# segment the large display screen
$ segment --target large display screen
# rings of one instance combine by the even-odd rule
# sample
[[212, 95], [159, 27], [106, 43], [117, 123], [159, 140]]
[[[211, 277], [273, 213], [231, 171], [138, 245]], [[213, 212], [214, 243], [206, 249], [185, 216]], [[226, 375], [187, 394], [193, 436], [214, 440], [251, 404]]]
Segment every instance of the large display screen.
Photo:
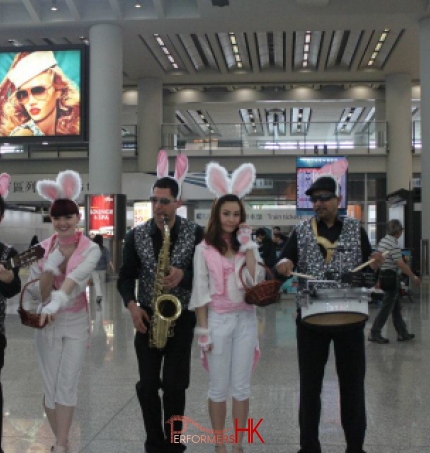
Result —
[[336, 178], [339, 184], [340, 188], [341, 201], [339, 211], [340, 215], [346, 215], [347, 207], [347, 176], [348, 162], [346, 158], [341, 156], [331, 157], [326, 156], [324, 157], [297, 157], [296, 162], [296, 180], [297, 186], [296, 211], [297, 215], [308, 215], [313, 213], [313, 205], [309, 198], [305, 193], [311, 185], [320, 175], [329, 174]]
[[0, 48], [0, 142], [33, 143], [70, 141], [79, 143], [87, 140], [87, 102], [88, 58], [87, 54], [88, 46], [57, 46]]

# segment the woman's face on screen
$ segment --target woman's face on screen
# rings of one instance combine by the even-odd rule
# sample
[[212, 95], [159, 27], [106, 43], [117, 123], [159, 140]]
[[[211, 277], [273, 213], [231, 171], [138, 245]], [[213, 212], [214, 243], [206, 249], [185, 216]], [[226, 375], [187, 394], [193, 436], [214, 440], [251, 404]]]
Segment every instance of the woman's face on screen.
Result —
[[25, 109], [31, 118], [37, 123], [42, 122], [52, 115], [52, 121], [55, 121], [55, 117], [56, 103], [60, 95], [60, 92], [55, 90], [53, 83], [53, 75], [48, 72], [44, 72], [25, 83], [16, 91], [15, 95], [18, 101]]

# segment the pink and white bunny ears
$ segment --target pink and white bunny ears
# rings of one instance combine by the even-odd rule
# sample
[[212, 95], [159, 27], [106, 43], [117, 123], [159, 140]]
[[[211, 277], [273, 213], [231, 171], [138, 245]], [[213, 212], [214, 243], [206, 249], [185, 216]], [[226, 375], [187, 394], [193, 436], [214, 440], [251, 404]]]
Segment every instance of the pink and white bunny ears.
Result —
[[206, 168], [206, 184], [209, 190], [215, 194], [217, 198], [218, 198], [227, 194], [234, 194], [240, 199], [252, 191], [253, 186], [256, 176], [256, 170], [253, 164], [249, 163], [241, 164], [232, 174], [231, 178], [229, 177], [226, 169], [215, 162], [210, 162]]
[[10, 175], [6, 173], [2, 173], [0, 176], [0, 196], [4, 198], [8, 195], [10, 182]]
[[177, 182], [179, 190], [177, 198], [181, 198], [181, 190], [182, 184], [188, 172], [188, 158], [184, 154], [180, 153], [176, 158], [175, 165], [175, 169], [173, 178], [169, 176], [168, 171], [169, 164], [167, 152], [164, 150], [160, 150], [158, 154], [157, 161], [157, 179], [160, 179], [164, 177], [169, 177]]
[[70, 170], [66, 170], [58, 174], [56, 181], [50, 180], [42, 180], [37, 182], [36, 189], [40, 196], [52, 202], [58, 199], [69, 199], [75, 201], [80, 195], [82, 183], [80, 176], [77, 172]]

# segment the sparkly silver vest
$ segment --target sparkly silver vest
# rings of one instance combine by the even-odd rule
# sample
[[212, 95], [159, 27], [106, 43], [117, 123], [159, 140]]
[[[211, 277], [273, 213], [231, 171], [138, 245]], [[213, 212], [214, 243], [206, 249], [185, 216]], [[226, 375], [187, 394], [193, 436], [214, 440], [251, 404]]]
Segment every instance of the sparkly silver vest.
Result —
[[[150, 234], [151, 228], [151, 221], [149, 221], [135, 228], [134, 238], [135, 242], [135, 247], [142, 264], [139, 277], [139, 283], [138, 300], [141, 305], [150, 306], [152, 301], [153, 295], [157, 264], [153, 247], [152, 238]], [[170, 264], [181, 269], [187, 269], [193, 259], [196, 237], [196, 224], [181, 217], [181, 221], [179, 233], [170, 256]], [[185, 310], [188, 306], [192, 291], [178, 286], [169, 291], [179, 299]]]
[[[307, 219], [296, 227], [298, 248], [298, 268], [300, 273], [312, 275], [321, 280], [327, 279], [327, 272], [332, 274], [334, 280], [340, 280], [341, 273], [349, 271], [353, 269], [362, 263], [360, 224], [358, 220], [347, 217], [343, 219], [343, 224], [340, 236], [337, 240], [338, 245], [343, 245], [347, 250], [342, 253], [335, 251], [330, 262], [326, 263], [316, 240], [311, 224], [311, 219]], [[299, 289], [305, 288], [305, 281], [299, 278]]]
[[[4, 335], [5, 333], [5, 317], [7, 298], [0, 294], [0, 333]], [[2, 261], [7, 261], [7, 258], [10, 251], [11, 250], [11, 246], [4, 244], [3, 243], [4, 246], [2, 254], [0, 257], [1, 262]]]

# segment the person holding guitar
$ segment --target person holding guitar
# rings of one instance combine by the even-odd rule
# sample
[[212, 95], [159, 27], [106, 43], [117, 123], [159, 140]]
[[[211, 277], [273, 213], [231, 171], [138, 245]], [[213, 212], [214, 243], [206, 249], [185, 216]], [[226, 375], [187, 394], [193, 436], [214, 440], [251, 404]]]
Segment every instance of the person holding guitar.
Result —
[[[4, 363], [5, 350], [7, 343], [5, 332], [5, 321], [6, 301], [20, 292], [21, 288], [21, 282], [18, 274], [19, 268], [10, 269], [3, 263], [9, 260], [19, 253], [11, 246], [0, 242], [0, 373]], [[7, 173], [0, 174], [0, 223], [4, 217], [5, 207], [5, 203], [4, 199], [7, 195], [10, 182], [10, 177]], [[3, 450], [1, 446], [3, 426], [3, 394], [0, 380], [0, 452], [3, 453]]]

